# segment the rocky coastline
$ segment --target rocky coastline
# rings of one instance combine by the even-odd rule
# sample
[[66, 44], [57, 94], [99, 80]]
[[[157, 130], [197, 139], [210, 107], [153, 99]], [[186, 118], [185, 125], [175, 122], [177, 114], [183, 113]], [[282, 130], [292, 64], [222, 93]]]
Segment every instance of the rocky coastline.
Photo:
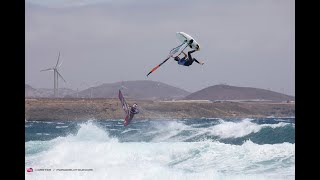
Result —
[[[200, 118], [215, 118], [244, 117], [249, 118], [264, 117], [268, 117], [272, 116], [277, 117], [295, 117], [295, 103], [249, 102], [227, 102], [185, 101], [162, 101], [140, 100], [127, 99], [128, 104], [138, 103], [141, 112], [135, 116], [135, 119], [177, 119]], [[64, 98], [55, 99], [45, 98], [25, 98], [25, 120], [30, 121], [42, 121], [65, 120], [83, 120], [94, 119], [98, 120], [119, 119], [124, 119], [124, 113], [121, 107], [119, 100], [115, 98], [85, 99], [76, 99], [72, 98], [68, 99]]]

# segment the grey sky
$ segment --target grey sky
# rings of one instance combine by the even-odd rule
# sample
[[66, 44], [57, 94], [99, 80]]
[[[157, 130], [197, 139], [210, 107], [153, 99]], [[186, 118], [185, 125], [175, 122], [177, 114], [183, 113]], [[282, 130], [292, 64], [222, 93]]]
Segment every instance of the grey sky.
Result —
[[[53, 88], [53, 72], [40, 72], [40, 70], [54, 66], [60, 49], [63, 62], [60, 72], [67, 82], [59, 81], [59, 86], [74, 89], [78, 88], [83, 89], [91, 85], [131, 80], [151, 80], [163, 82], [193, 92], [203, 88], [221, 83], [226, 83], [230, 85], [262, 88], [293, 95], [295, 94], [295, 57], [294, 0], [221, 0], [217, 1], [209, 0], [198, 1], [184, 0], [173, 1], [169, 0], [153, 1], [144, 0], [26, 0], [26, 71], [25, 82], [36, 88]], [[171, 49], [180, 44], [174, 35], [179, 31], [186, 32], [196, 39], [202, 49], [192, 55], [206, 63], [202, 66], [196, 63], [189, 67], [180, 66], [173, 60], [168, 61], [148, 77], [145, 76], [152, 68], [163, 61]]]

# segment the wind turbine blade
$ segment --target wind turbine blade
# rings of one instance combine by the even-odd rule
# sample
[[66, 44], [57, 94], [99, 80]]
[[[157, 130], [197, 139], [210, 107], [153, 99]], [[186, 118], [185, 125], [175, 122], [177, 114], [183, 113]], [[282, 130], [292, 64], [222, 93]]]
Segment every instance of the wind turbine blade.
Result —
[[54, 70], [52, 69], [54, 68], [47, 68], [49, 69], [40, 70], [43, 71]]
[[62, 65], [63, 61], [63, 59], [60, 64], [59, 63], [58, 68]]
[[59, 53], [58, 58], [55, 68], [57, 68], [60, 58], [60, 50]]
[[57, 73], [64, 81], [66, 84], [66, 81], [58, 71], [56, 70]]

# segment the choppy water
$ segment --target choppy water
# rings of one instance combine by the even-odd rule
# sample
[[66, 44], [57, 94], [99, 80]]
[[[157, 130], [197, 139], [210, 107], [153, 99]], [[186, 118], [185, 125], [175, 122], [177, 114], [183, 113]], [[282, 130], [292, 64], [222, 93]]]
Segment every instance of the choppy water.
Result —
[[112, 120], [98, 121], [94, 120], [82, 121], [26, 122], [25, 127], [26, 138], [25, 143], [26, 162], [25, 168], [34, 168], [34, 172], [26, 172], [26, 179], [123, 179], [128, 180], [135, 179], [248, 179], [295, 179], [295, 118], [234, 119], [203, 119], [167, 120], [134, 120], [129, 126], [124, 127], [121, 120]]

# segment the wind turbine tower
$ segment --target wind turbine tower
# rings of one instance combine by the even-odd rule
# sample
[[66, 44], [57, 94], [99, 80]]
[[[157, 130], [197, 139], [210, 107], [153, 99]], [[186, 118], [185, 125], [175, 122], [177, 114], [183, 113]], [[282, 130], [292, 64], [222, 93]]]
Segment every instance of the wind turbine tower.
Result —
[[62, 61], [59, 65], [60, 55], [60, 51], [58, 57], [57, 61], [56, 66], [46, 69], [40, 71], [53, 71], [54, 73], [54, 97], [58, 97], [59, 93], [58, 95], [58, 83], [59, 77], [66, 83], [65, 79], [62, 76], [59, 72], [59, 69], [58, 68], [62, 65]]

